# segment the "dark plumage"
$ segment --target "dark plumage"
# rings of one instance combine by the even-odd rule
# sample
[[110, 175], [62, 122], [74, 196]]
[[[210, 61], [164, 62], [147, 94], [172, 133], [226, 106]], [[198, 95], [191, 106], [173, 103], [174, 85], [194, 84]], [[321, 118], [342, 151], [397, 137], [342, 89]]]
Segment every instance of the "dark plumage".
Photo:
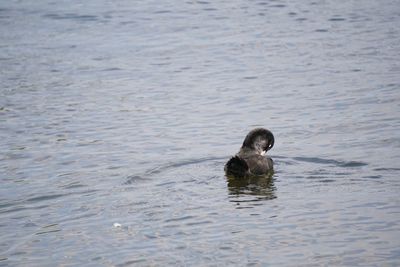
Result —
[[273, 170], [273, 162], [271, 158], [267, 156], [265, 156], [266, 152], [272, 148], [274, 144], [274, 138], [273, 134], [269, 130], [262, 128], [256, 128], [248, 133], [239, 152], [227, 162], [224, 169], [226, 174], [231, 176], [242, 177], [252, 175], [264, 175], [268, 173]]

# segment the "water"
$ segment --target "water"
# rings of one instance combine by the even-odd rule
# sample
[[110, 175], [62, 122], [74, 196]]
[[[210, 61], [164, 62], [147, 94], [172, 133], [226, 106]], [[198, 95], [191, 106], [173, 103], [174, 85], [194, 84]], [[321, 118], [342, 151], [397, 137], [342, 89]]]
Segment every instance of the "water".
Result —
[[[400, 3], [396, 1], [142, 1], [4, 1], [0, 3], [0, 79], [0, 266], [111, 266], [163, 266], [167, 265], [190, 266], [252, 265], [261, 266], [400, 266], [400, 165], [400, 32]], [[223, 165], [239, 148], [247, 132], [255, 127], [267, 127], [275, 134], [276, 142], [270, 154], [275, 161], [275, 174], [270, 178], [236, 181], [227, 180], [223, 172]]]

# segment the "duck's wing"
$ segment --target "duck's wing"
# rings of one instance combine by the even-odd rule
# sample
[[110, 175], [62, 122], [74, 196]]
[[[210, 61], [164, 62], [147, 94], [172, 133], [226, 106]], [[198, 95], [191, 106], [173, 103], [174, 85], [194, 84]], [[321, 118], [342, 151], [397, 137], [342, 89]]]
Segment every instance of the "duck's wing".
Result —
[[226, 163], [224, 168], [226, 175], [231, 176], [239, 177], [243, 177], [247, 175], [249, 172], [249, 167], [245, 160], [244, 160], [238, 156], [234, 156]]

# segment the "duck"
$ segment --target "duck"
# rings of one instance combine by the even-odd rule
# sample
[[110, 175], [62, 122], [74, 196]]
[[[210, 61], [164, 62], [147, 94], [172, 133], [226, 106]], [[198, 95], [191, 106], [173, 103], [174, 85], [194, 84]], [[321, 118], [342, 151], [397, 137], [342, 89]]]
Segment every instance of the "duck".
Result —
[[248, 133], [244, 140], [239, 152], [228, 160], [224, 167], [225, 172], [227, 176], [242, 177], [254, 176], [269, 175], [273, 170], [273, 159], [265, 154], [274, 146], [274, 136], [270, 130], [263, 128], [255, 128]]

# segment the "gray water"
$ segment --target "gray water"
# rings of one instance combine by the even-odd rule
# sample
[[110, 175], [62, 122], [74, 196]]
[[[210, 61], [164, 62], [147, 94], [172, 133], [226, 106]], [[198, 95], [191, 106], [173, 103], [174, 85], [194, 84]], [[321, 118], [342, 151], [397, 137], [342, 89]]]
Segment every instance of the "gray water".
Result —
[[[0, 9], [0, 266], [253, 266], [400, 266], [400, 1], [207, 1], [1, 1]], [[255, 127], [266, 127], [274, 133], [277, 142], [269, 154], [275, 160], [275, 174], [271, 177], [241, 181], [227, 180], [222, 169], [229, 157], [237, 152], [247, 132]]]

